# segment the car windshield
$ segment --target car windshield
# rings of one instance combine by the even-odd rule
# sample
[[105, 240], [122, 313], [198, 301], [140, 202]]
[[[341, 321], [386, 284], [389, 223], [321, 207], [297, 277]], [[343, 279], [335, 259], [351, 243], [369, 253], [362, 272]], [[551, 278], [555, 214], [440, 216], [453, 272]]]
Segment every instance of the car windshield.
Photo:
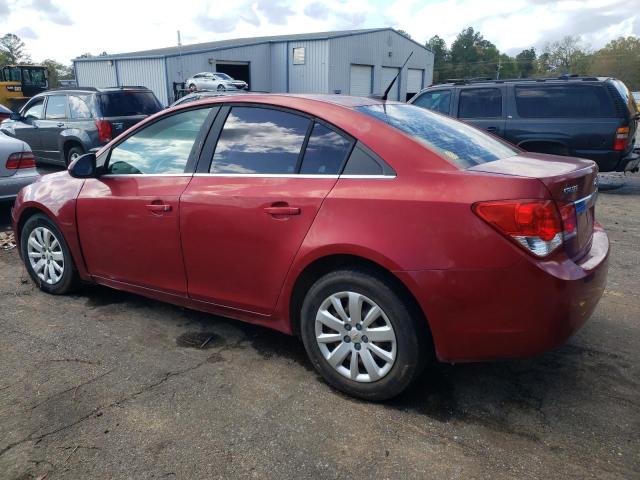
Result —
[[156, 113], [162, 109], [160, 103], [152, 92], [130, 91], [123, 91], [104, 94], [100, 95], [100, 100], [102, 116], [107, 117], [132, 116], [135, 115], [150, 115]]
[[517, 155], [519, 151], [512, 147], [475, 128], [446, 116], [412, 105], [395, 104], [373, 105], [356, 107], [357, 110], [384, 122], [408, 135], [461, 168], [465, 168]]
[[216, 73], [217, 76], [222, 79], [227, 80], [233, 80], [233, 78], [226, 74], [222, 73]]

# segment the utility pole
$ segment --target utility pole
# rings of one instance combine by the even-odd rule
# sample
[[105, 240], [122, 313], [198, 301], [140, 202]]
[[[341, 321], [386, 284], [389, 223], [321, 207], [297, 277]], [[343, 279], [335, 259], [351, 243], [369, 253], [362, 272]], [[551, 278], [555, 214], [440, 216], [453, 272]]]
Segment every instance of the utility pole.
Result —
[[181, 37], [180, 30], [178, 30], [177, 33], [178, 44], [179, 52], [180, 72], [181, 81], [184, 83], [183, 63], [182, 59], [181, 42]]
[[501, 59], [502, 58], [498, 57], [497, 72], [496, 76], [496, 80], [498, 80], [500, 77], [501, 63]]

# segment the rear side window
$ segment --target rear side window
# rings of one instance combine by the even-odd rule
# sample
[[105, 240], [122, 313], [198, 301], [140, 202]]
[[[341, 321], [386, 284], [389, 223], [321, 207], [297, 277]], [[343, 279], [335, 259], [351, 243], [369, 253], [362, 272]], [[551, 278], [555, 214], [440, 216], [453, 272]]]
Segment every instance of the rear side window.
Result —
[[570, 85], [528, 86], [516, 86], [515, 92], [518, 115], [524, 118], [571, 118], [594, 117], [615, 117], [615, 107], [606, 89], [595, 85], [580, 85], [572, 84]]
[[150, 115], [156, 113], [162, 109], [160, 103], [152, 92], [136, 91], [126, 91], [116, 92], [99, 95], [99, 100], [101, 112], [103, 117], [113, 117], [143, 115]]
[[357, 110], [373, 117], [399, 130], [427, 147], [461, 168], [465, 168], [517, 155], [519, 151], [472, 126], [451, 118], [436, 114], [428, 110], [410, 105], [394, 104], [355, 107]]
[[47, 100], [45, 116], [46, 119], [62, 119], [66, 118], [67, 96], [65, 95], [50, 95]]
[[441, 90], [437, 91], [430, 91], [425, 93], [420, 96], [412, 103], [415, 105], [431, 110], [446, 114], [450, 113], [451, 90]]
[[352, 141], [321, 124], [315, 123], [306, 147], [300, 172], [302, 174], [338, 174], [346, 157], [349, 153], [353, 144]]
[[498, 118], [502, 117], [502, 94], [500, 89], [496, 88], [475, 88], [473, 89], [465, 89], [460, 91], [459, 99], [458, 118]]
[[132, 135], [112, 149], [109, 158], [107, 172], [114, 175], [125, 174], [179, 174], [184, 172], [192, 149], [196, 139], [211, 109], [206, 107], [200, 109], [190, 110], [165, 117], [155, 122]]
[[92, 118], [91, 109], [89, 106], [90, 102], [90, 97], [86, 96], [81, 96], [71, 95], [68, 97], [70, 117], [72, 119], [88, 119]]
[[232, 107], [218, 140], [210, 169], [210, 173], [249, 174], [295, 174], [300, 154], [311, 120], [305, 117], [291, 113], [273, 109], [253, 107]]

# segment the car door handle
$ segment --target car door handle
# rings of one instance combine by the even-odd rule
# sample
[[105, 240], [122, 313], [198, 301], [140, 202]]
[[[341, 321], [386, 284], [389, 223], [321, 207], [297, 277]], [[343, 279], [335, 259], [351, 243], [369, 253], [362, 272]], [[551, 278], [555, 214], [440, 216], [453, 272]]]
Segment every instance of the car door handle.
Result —
[[299, 215], [301, 212], [300, 208], [296, 207], [284, 206], [272, 206], [268, 207], [265, 207], [264, 210], [267, 214], [278, 216], [278, 215], [285, 216]]
[[57, 122], [57, 127], [64, 127], [65, 124], [62, 122], [58, 123]]
[[146, 208], [153, 213], [159, 213], [168, 212], [172, 210], [172, 209], [171, 205], [169, 205], [161, 203], [151, 203], [153, 204], [148, 204], [147, 203]]
[[489, 126], [491, 127], [487, 127], [486, 130], [492, 132], [497, 132], [498, 130], [498, 128], [494, 126]]

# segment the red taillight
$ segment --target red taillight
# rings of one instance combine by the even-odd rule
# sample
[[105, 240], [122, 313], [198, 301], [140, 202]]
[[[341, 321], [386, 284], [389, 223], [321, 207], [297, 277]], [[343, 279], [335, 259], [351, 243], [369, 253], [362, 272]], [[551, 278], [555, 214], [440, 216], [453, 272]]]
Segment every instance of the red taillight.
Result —
[[112, 132], [111, 125], [108, 121], [104, 120], [96, 120], [95, 123], [98, 130], [98, 135], [100, 143], [105, 143], [112, 140]]
[[561, 215], [555, 203], [551, 200], [509, 200], [501, 201], [480, 202], [473, 205], [473, 210], [478, 216], [491, 225], [504, 235], [510, 238], [528, 251], [540, 257], [547, 256], [563, 243], [563, 220], [565, 213], [569, 224], [570, 218], [574, 219], [573, 224], [566, 226], [575, 229], [575, 210], [572, 217], [568, 209]]
[[6, 163], [6, 168], [10, 170], [18, 169], [31, 168], [36, 167], [35, 158], [31, 152], [17, 152], [19, 153], [14, 153], [9, 156]]
[[617, 129], [614, 144], [614, 151], [624, 151], [628, 145], [629, 135], [629, 127], [621, 127]]

